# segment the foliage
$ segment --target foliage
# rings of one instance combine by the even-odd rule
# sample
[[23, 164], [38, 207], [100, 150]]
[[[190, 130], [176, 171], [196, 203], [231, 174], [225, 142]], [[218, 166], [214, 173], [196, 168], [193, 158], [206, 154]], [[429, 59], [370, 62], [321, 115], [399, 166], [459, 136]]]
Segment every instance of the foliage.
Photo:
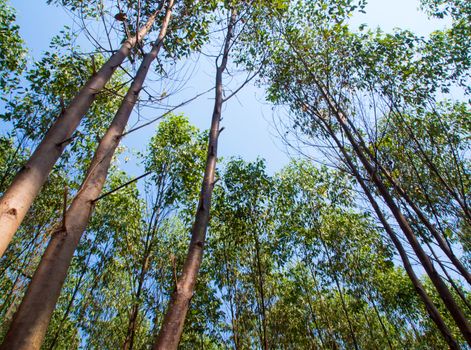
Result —
[[[15, 12], [8, 4], [6, 0], [1, 0], [0, 3], [0, 90], [3, 94], [8, 92], [18, 84], [18, 80], [25, 65], [26, 57], [26, 51], [23, 40], [21, 38], [19, 32], [19, 27], [15, 23]], [[5, 100], [4, 95], [0, 99]]]
[[[422, 38], [407, 29], [390, 32], [351, 27], [349, 17], [366, 9], [364, 0], [278, 1], [184, 1], [177, 2], [157, 70], [160, 78], [168, 78], [167, 65], [187, 59], [217, 38], [231, 11], [238, 16], [233, 42], [234, 64], [251, 74], [260, 72], [259, 84], [267, 89], [267, 101], [281, 108], [280, 121], [302, 146], [317, 146], [316, 159], [331, 166], [319, 166], [305, 158], [296, 159], [272, 174], [263, 158], [248, 162], [240, 158], [229, 158], [218, 169], [205, 254], [180, 345], [181, 349], [256, 349], [439, 349], [447, 347], [403, 267], [383, 225], [373, 215], [358, 181], [363, 178], [374, 199], [381, 197], [357, 151], [358, 147], [374, 166], [375, 172], [409, 221], [420, 242], [433, 257], [460, 308], [469, 316], [470, 292], [437, 247], [427, 219], [467, 266], [471, 266], [469, 195], [470, 182], [469, 157], [470, 110], [468, 104], [450, 98], [451, 90], [469, 94], [470, 4], [461, 0], [421, 0], [422, 8], [430, 16], [450, 19], [450, 26]], [[118, 157], [114, 159], [103, 194], [95, 203], [92, 219], [77, 251], [49, 326], [43, 349], [145, 349], [153, 342], [185, 258], [207, 152], [208, 133], [199, 131], [185, 116], [170, 114], [162, 120], [142, 153], [136, 153], [146, 180], [133, 181]], [[0, 89], [10, 94], [0, 118], [5, 126], [0, 137], [0, 192], [4, 191], [48, 129], [78, 91], [105, 61], [108, 52], [88, 54], [75, 45], [76, 38], [68, 27], [55, 37], [40, 59], [26, 66], [24, 45], [18, 33], [13, 10], [0, 0]], [[118, 70], [91, 108], [69, 146], [64, 157], [58, 163], [0, 263], [0, 331], [3, 336], [40, 259], [48, 238], [76, 191], [96, 147], [117, 108], [128, 83], [125, 71]], [[158, 9], [162, 2], [48, 0], [50, 4], [61, 5], [88, 23], [112, 23], [108, 38], [121, 43]], [[423, 275], [420, 280], [454, 336], [464, 345], [459, 331], [431, 281]], [[161, 10], [148, 38], [132, 52], [124, 68], [129, 68], [154, 38], [165, 12]], [[386, 217], [396, 235], [404, 241], [392, 219]], [[339, 109], [344, 119], [338, 118], [332, 105]], [[388, 209], [381, 200], [380, 209]]]

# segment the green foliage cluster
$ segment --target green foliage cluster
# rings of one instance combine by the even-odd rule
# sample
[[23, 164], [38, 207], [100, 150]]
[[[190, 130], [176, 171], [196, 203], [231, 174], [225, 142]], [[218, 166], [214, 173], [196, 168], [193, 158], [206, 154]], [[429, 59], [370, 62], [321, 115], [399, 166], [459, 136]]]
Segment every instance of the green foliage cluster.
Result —
[[[165, 76], [164, 61], [177, 62], [203, 49], [230, 13], [237, 13], [233, 62], [245, 71], [261, 73], [257, 83], [267, 89], [267, 101], [287, 109], [282, 123], [306, 145], [321, 143], [331, 167], [317, 166], [305, 159], [297, 159], [271, 175], [263, 158], [250, 162], [233, 157], [218, 168], [205, 255], [180, 345], [181, 349], [354, 349], [441, 349], [447, 347], [401, 264], [395, 249], [369, 208], [346, 160], [349, 156], [363, 178], [369, 179], [325, 97], [326, 90], [345, 114], [356, 136], [424, 246], [434, 247], [433, 237], [393, 184], [397, 182], [461, 258], [471, 268], [471, 250], [469, 206], [470, 172], [469, 141], [471, 114], [468, 104], [440, 96], [456, 88], [469, 96], [470, 46], [470, 4], [463, 0], [421, 0], [422, 7], [431, 17], [451, 18], [451, 26], [423, 38], [403, 29], [389, 33], [365, 28], [352, 29], [348, 18], [365, 9], [365, 0], [189, 1], [177, 1], [158, 70]], [[43, 349], [145, 349], [154, 341], [185, 259], [207, 153], [208, 132], [198, 130], [184, 115], [169, 115], [160, 122], [144, 153], [137, 155], [147, 175], [143, 182], [135, 183], [114, 159], [103, 193], [108, 194], [95, 203], [93, 216], [75, 255], [47, 333]], [[0, 193], [4, 192], [14, 175], [24, 164], [31, 152], [77, 92], [106, 60], [107, 53], [86, 54], [73, 44], [76, 38], [67, 27], [53, 41], [40, 59], [26, 65], [24, 44], [19, 35], [13, 10], [0, 0], [0, 90], [9, 94], [0, 117], [3, 128], [0, 137]], [[118, 107], [129, 83], [126, 73], [118, 70], [91, 108], [47, 182], [0, 263], [0, 336], [4, 335], [52, 233], [83, 178], [98, 143]], [[117, 38], [124, 40], [161, 5], [158, 1], [130, 1], [106, 1], [48, 0], [92, 21], [121, 12], [127, 20], [115, 26]], [[423, 275], [421, 281], [454, 336], [464, 345], [463, 338], [431, 282]], [[445, 280], [467, 316], [471, 316], [469, 288], [453, 275]], [[149, 43], [148, 39], [131, 54], [129, 69]], [[332, 140], [333, 135], [343, 142], [344, 154]], [[367, 181], [375, 198], [379, 192]], [[157, 31], [162, 12], [152, 31]], [[390, 177], [380, 172], [380, 164]]]
[[15, 13], [13, 9], [9, 7], [6, 0], [1, 0], [0, 3], [0, 90], [2, 94], [1, 100], [5, 100], [4, 94], [8, 93], [18, 83], [18, 79], [25, 65], [26, 55], [26, 50], [24, 46], [24, 43], [19, 34], [19, 27], [15, 23]]

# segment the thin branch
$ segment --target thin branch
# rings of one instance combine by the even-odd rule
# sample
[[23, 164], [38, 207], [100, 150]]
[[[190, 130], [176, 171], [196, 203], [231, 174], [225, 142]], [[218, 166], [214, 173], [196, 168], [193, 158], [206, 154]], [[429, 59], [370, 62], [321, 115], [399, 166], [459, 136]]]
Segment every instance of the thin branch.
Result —
[[149, 171], [131, 180], [104, 194], [93, 200], [92, 203], [95, 203], [105, 197], [127, 186], [149, 175], [153, 172]]

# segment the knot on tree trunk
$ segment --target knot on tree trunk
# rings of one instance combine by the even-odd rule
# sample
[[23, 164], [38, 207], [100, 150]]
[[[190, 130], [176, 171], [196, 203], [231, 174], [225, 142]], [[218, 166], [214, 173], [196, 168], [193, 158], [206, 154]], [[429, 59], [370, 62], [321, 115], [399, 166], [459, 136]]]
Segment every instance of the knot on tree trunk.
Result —
[[17, 209], [15, 208], [11, 208], [5, 212], [7, 215], [12, 216], [16, 218], [17, 214]]

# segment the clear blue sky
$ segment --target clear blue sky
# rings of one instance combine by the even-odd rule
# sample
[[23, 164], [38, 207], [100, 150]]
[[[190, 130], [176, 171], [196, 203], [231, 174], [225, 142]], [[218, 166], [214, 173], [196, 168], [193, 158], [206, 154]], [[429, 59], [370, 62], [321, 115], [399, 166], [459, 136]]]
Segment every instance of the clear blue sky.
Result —
[[[224, 109], [223, 116], [223, 124], [225, 131], [221, 134], [220, 145], [220, 155], [225, 157], [234, 156], [241, 156], [245, 159], [252, 160], [259, 156], [266, 158], [268, 167], [272, 171], [279, 169], [289, 161], [282, 142], [278, 139], [271, 123], [272, 113], [271, 107], [263, 102], [264, 92], [250, 85], [235, 98], [228, 102]], [[71, 26], [71, 20], [61, 8], [46, 5], [44, 0], [10, 0], [11, 5], [17, 10], [17, 19], [21, 29], [21, 33], [27, 44], [33, 57], [39, 57], [44, 49], [47, 48], [51, 37], [56, 34], [66, 24]], [[435, 29], [443, 27], [446, 23], [435, 20], [431, 21], [422, 13], [418, 11], [419, 1], [409, 0], [370, 0], [365, 13], [352, 18], [352, 23], [356, 25], [365, 23], [372, 27], [380, 27], [385, 31], [390, 31], [395, 27], [410, 29], [419, 34], [424, 35]], [[203, 59], [199, 62], [198, 71], [188, 83], [188, 89], [173, 99], [170, 103], [177, 104], [190, 96], [192, 92], [205, 90], [213, 85], [214, 66], [211, 61]], [[208, 128], [212, 110], [212, 93], [182, 110], [199, 128]], [[133, 149], [143, 150], [149, 137], [153, 134], [156, 126], [150, 126], [124, 140], [124, 144]], [[132, 162], [125, 166], [133, 175], [139, 175], [143, 171]]]

